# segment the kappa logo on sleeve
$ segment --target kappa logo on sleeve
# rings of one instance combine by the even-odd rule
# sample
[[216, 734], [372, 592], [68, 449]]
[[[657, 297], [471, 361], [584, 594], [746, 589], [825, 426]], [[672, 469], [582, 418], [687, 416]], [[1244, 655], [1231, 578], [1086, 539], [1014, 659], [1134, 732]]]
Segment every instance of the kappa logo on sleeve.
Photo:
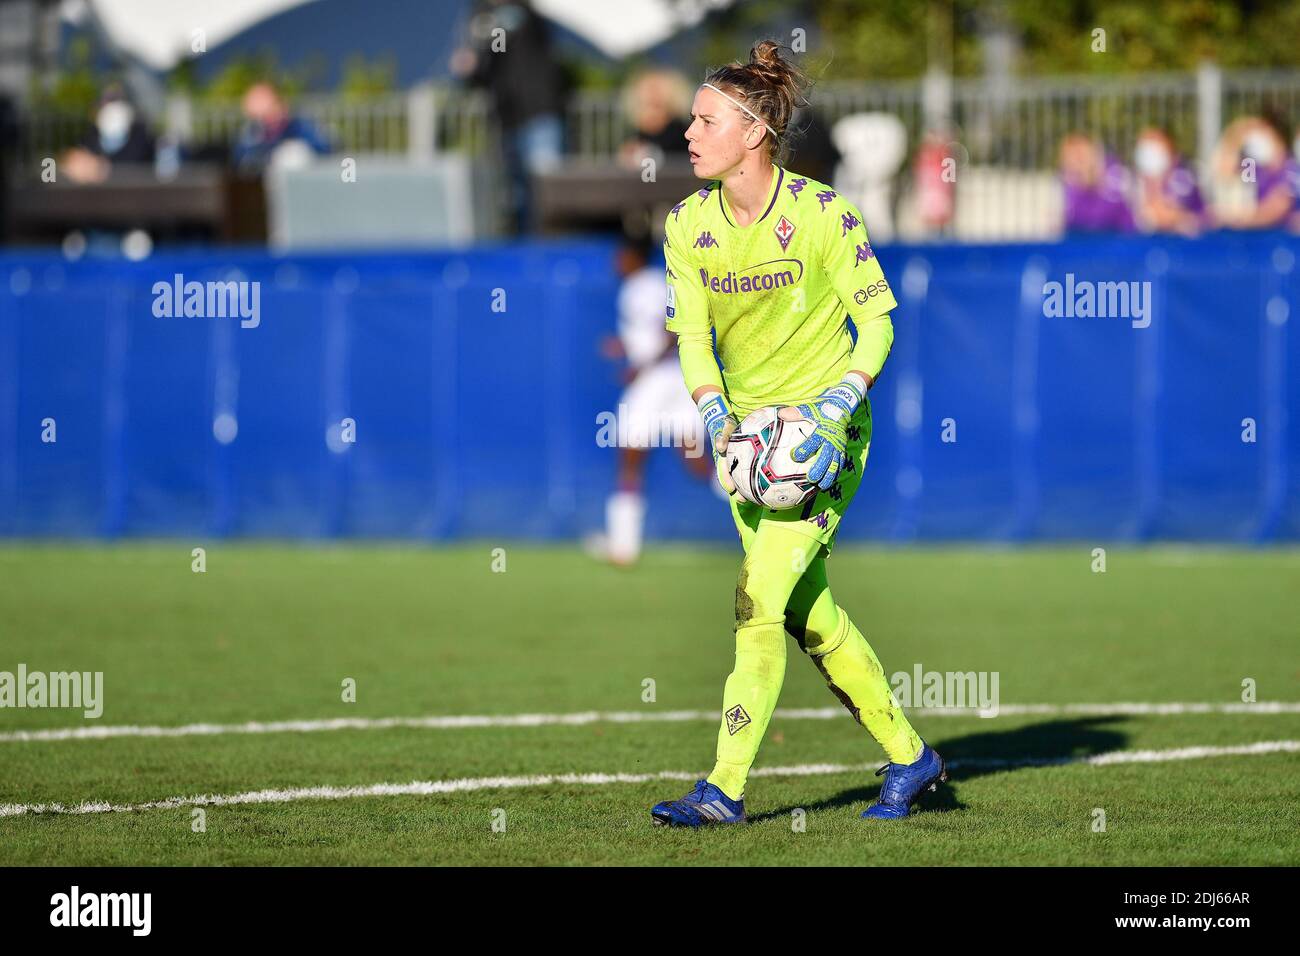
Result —
[[673, 284], [667, 284], [667, 295], [666, 312], [667, 318], [673, 318], [675, 314], [675, 290]]
[[750, 717], [741, 705], [737, 705], [725, 712], [729, 735], [733, 735], [752, 722]]

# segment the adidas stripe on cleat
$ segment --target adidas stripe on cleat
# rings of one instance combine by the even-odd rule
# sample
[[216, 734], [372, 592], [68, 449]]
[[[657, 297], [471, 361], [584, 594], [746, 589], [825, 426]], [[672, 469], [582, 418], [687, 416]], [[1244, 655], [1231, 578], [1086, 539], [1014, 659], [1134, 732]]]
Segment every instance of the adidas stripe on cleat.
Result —
[[652, 808], [652, 819], [655, 825], [696, 827], [709, 825], [746, 822], [743, 800], [732, 800], [717, 787], [702, 779], [698, 781], [692, 791], [678, 800], [661, 802]]

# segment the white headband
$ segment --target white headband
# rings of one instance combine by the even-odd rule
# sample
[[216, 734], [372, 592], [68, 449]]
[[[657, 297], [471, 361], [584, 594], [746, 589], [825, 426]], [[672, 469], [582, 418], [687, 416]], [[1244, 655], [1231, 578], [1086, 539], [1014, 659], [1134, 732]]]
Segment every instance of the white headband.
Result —
[[742, 103], [715, 86], [707, 82], [700, 85], [714, 91], [728, 100], [753, 118], [757, 122], [761, 124], [771, 133], [771, 129], [765, 121]]

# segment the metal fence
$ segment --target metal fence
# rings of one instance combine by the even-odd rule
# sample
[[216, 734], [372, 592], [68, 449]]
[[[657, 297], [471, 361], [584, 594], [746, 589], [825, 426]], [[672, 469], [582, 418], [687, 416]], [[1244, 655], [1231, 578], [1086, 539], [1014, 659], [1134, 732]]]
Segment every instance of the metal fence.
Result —
[[[480, 155], [495, 149], [495, 124], [489, 100], [483, 93], [443, 87], [420, 87], [413, 90], [360, 99], [328, 94], [312, 94], [299, 97], [293, 104], [294, 111], [316, 125], [339, 152], [399, 155], [421, 151], [464, 150]], [[195, 101], [182, 96], [171, 97], [160, 125], [162, 132], [174, 134], [190, 147], [231, 145], [237, 140], [243, 120], [238, 102]], [[89, 118], [76, 113], [42, 110], [29, 112], [21, 121], [21, 161], [36, 164], [78, 143], [89, 130]]]
[[1060, 230], [1062, 200], [1055, 173], [1059, 146], [1064, 136], [1077, 131], [1096, 137], [1111, 153], [1128, 158], [1142, 129], [1154, 125], [1165, 129], [1187, 156], [1198, 156], [1198, 131], [1204, 123], [1195, 75], [1159, 75], [1142, 77], [1043, 79], [1028, 85], [973, 81], [957, 85], [952, 98], [951, 129], [965, 167], [956, 183], [957, 218], [954, 230], [960, 237], [978, 239], [1014, 239], [1047, 238]]
[[[479, 154], [487, 152], [495, 141], [494, 121], [488, 97], [479, 92], [421, 86], [407, 93], [396, 93], [360, 100], [327, 95], [304, 96], [294, 104], [297, 112], [320, 128], [339, 151], [389, 155], [454, 150]], [[242, 122], [237, 104], [193, 107], [191, 127], [186, 139], [208, 143], [231, 143], [237, 138]], [[174, 108], [180, 119], [186, 108], [182, 103]]]
[[[1269, 109], [1293, 124], [1300, 119], [1300, 71], [1223, 71], [1208, 65], [1196, 72], [1099, 77], [1086, 76], [991, 79], [932, 76], [918, 80], [881, 83], [822, 83], [812, 92], [813, 107], [828, 125], [853, 114], [884, 113], [897, 117], [906, 129], [909, 158], [927, 130], [939, 130], [956, 143], [964, 171], [957, 182], [958, 238], [1039, 238], [1054, 234], [1059, 197], [1054, 178], [1059, 141], [1071, 131], [1093, 134], [1114, 154], [1129, 157], [1139, 131], [1150, 124], [1165, 128], [1182, 150], [1203, 169], [1221, 129], [1234, 117]], [[466, 151], [495, 166], [501, 162], [500, 136], [488, 96], [443, 85], [427, 86], [363, 100], [320, 94], [300, 97], [294, 108], [317, 124], [341, 152], [420, 156], [441, 150]], [[585, 161], [612, 159], [631, 131], [618, 91], [582, 91], [572, 97], [567, 108], [568, 152]], [[241, 124], [238, 105], [172, 99], [163, 124], [187, 143], [216, 145], [233, 143]], [[36, 163], [77, 142], [87, 126], [85, 117], [37, 112], [25, 118], [22, 153], [25, 162]], [[902, 235], [917, 236], [906, 227], [912, 170], [906, 163], [897, 176], [895, 194]]]

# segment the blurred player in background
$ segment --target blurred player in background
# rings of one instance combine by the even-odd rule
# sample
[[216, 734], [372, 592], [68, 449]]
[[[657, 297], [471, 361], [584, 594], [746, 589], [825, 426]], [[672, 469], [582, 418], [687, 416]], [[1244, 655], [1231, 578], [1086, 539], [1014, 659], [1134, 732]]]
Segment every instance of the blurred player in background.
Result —
[[606, 502], [606, 533], [587, 538], [588, 553], [617, 565], [630, 566], [636, 562], [641, 552], [645, 514], [644, 478], [649, 449], [674, 445], [684, 456], [690, 472], [705, 480], [716, 480], [711, 456], [705, 452], [705, 435], [698, 413], [683, 383], [677, 356], [676, 340], [663, 326], [663, 305], [666, 287], [662, 270], [649, 266], [650, 241], [625, 238], [618, 252], [616, 267], [623, 280], [618, 296], [618, 335], [605, 338], [601, 350], [608, 359], [628, 361], [623, 377], [627, 385], [620, 398], [617, 413], [619, 460], [616, 492]]
[[[803, 74], [780, 56], [778, 43], [764, 40], [751, 50], [750, 61], [715, 69], [696, 93], [687, 137], [696, 177], [712, 181], [674, 207], [666, 218], [667, 327], [678, 335], [681, 371], [719, 457], [739, 419], [761, 407], [784, 405], [780, 415], [814, 421], [815, 432], [792, 453], [795, 460], [810, 462], [808, 476], [820, 490], [803, 508], [775, 511], [731, 497], [732, 514], [745, 552], [735, 591], [735, 668], [726, 681], [714, 770], [687, 795], [652, 807], [655, 824], [698, 826], [744, 821], [743, 789], [785, 680], [787, 631], [818, 668], [832, 692], [883, 748], [889, 761], [879, 799], [862, 814], [871, 818], [905, 818], [919, 793], [945, 778], [943, 759], [919, 737], [894, 699], [880, 663], [863, 635], [831, 596], [825, 566], [840, 522], [861, 481], [872, 430], [867, 390], [875, 383], [892, 345], [895, 299], [876, 259], [858, 210], [827, 185], [777, 165], [792, 114], [802, 97]], [[720, 480], [734, 492], [730, 477], [719, 467]], [[855, 344], [846, 319], [851, 316], [858, 332]], [[725, 376], [714, 356], [713, 333]]]

